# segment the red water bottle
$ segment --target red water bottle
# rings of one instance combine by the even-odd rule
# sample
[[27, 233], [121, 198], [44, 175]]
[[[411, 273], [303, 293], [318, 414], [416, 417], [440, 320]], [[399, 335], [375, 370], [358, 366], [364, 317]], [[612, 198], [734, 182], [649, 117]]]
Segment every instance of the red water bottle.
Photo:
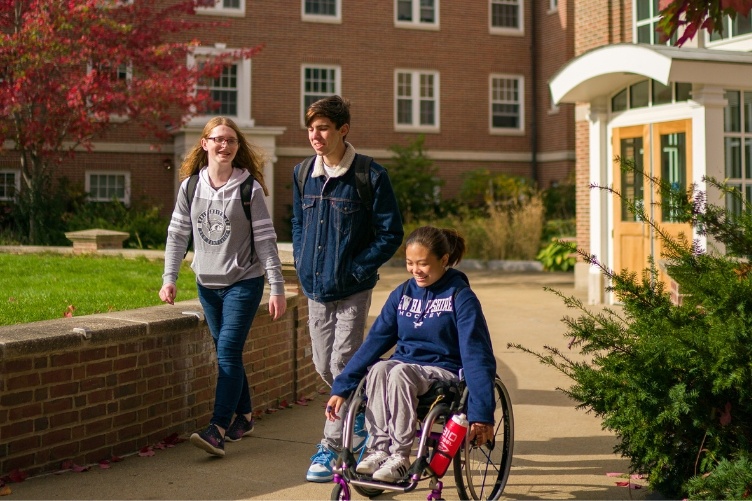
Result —
[[452, 459], [459, 449], [467, 432], [469, 424], [465, 414], [457, 414], [452, 417], [445, 426], [438, 444], [430, 463], [431, 470], [440, 478], [445, 474]]

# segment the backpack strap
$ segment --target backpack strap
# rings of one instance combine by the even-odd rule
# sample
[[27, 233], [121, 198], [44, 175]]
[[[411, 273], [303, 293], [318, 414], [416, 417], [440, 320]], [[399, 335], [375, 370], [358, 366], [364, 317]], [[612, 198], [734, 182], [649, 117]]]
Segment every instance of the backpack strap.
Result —
[[358, 154], [356, 154], [354, 164], [356, 184], [356, 188], [359, 196], [366, 209], [366, 211], [370, 213], [373, 208], [373, 189], [370, 177], [370, 168], [373, 158], [369, 156]]
[[250, 233], [250, 261], [253, 261], [255, 249], [253, 234], [253, 222], [251, 218], [251, 201], [254, 179], [253, 175], [249, 175], [241, 185], [241, 201], [246, 217], [249, 221]]
[[[189, 179], [186, 190], [186, 201], [188, 209], [189, 218], [190, 219], [192, 202], [196, 191], [199, 178], [199, 174], [192, 174]], [[185, 251], [184, 256], [184, 260], [187, 255], [188, 251], [192, 246], [193, 242], [193, 232], [191, 227], [191, 232], [189, 233], [189, 237], [188, 244]]]
[[305, 183], [310, 174], [310, 171], [314, 161], [315, 161], [316, 155], [314, 155], [305, 159], [300, 165], [297, 175], [296, 179], [301, 197], [302, 198], [304, 193], [304, 189]]
[[[358, 195], [368, 212], [371, 212], [373, 207], [373, 189], [370, 178], [370, 168], [373, 158], [369, 156], [360, 154], [356, 154], [352, 167], [354, 170], [356, 184], [356, 188]], [[311, 168], [317, 156], [315, 155], [305, 159], [300, 165], [298, 170], [296, 179], [301, 196], [303, 195], [305, 183], [310, 175]]]
[[[241, 185], [241, 198], [242, 204], [246, 217], [250, 221], [251, 219], [251, 197], [253, 188], [253, 184], [255, 180], [253, 176], [249, 174], [249, 176]], [[252, 231], [252, 225], [251, 227], [251, 233]]]

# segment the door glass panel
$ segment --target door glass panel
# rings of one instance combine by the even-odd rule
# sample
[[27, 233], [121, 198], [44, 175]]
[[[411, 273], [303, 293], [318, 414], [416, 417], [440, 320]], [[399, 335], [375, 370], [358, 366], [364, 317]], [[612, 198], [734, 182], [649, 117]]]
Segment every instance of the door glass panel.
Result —
[[632, 201], [638, 209], [643, 209], [644, 205], [643, 179], [643, 137], [637, 138], [629, 138], [621, 140], [621, 158], [633, 162], [634, 170], [630, 169], [629, 171], [621, 170], [621, 189], [622, 193], [621, 202], [621, 221], [632, 222], [638, 221], [641, 219], [629, 209], [627, 202]]
[[[687, 165], [686, 167], [686, 142], [685, 133], [673, 133], [660, 136], [661, 158], [661, 177], [663, 181], [669, 185], [673, 193], [684, 193], [686, 190]], [[677, 222], [678, 216], [676, 209], [671, 207], [671, 200], [662, 200], [662, 222]]]

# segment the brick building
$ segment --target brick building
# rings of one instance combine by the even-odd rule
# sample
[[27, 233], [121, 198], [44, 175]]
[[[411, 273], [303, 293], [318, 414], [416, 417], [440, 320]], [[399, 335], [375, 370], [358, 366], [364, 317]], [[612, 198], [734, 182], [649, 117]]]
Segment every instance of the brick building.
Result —
[[[264, 174], [272, 192], [268, 200], [280, 238], [289, 238], [292, 167], [312, 152], [302, 119], [306, 105], [317, 98], [337, 93], [351, 100], [352, 122], [348, 138], [357, 150], [386, 163], [391, 155], [390, 146], [411, 144], [419, 134], [425, 135], [425, 148], [446, 181], [443, 197], [457, 194], [463, 173], [480, 168], [532, 178], [542, 189], [565, 179], [574, 168], [574, 105], [553, 106], [547, 81], [574, 53], [572, 22], [573, 6], [558, 5], [557, 0], [474, 0], [467, 2], [432, 0], [391, 0], [372, 2], [337, 0], [219, 0], [215, 8], [202, 9], [198, 15], [229, 22], [228, 27], [189, 34], [204, 43], [195, 56], [265, 44], [259, 55], [227, 69], [223, 77], [213, 82], [212, 90], [222, 102], [220, 114], [233, 117], [252, 141], [263, 147], [269, 157]], [[93, 201], [120, 198], [125, 202], [144, 198], [161, 203], [166, 218], [171, 212], [177, 185], [177, 169], [185, 152], [195, 143], [208, 117], [197, 117], [156, 150], [133, 129], [125, 128], [95, 143], [92, 153], [80, 153], [59, 172], [85, 188]], [[9, 161], [0, 164], [0, 198], [11, 191], [6, 187], [20, 184], [16, 165]]]
[[[569, 10], [564, 4], [572, 3], [574, 58], [559, 69], [549, 82], [554, 104], [575, 103], [574, 142], [576, 162], [578, 246], [598, 256], [599, 260], [611, 269], [640, 272], [647, 267], [651, 255], [660, 265], [662, 244], [650, 226], [637, 219], [617, 197], [604, 190], [588, 189], [591, 184], [613, 188], [648, 209], [654, 218], [669, 234], [697, 239], [704, 247], [709, 244], [702, 235], [693, 234], [690, 225], [677, 223], [654, 189], [639, 177], [621, 171], [616, 157], [632, 159], [640, 169], [686, 190], [694, 183], [704, 190], [703, 176], [725, 179], [742, 190], [748, 200], [752, 197], [752, 59], [752, 17], [738, 17], [734, 22], [727, 18], [722, 35], [701, 33], [682, 48], [660, 43], [654, 30], [659, 17], [656, 0], [623, 0], [616, 2], [597, 0], [559, 1], [559, 10]], [[577, 286], [588, 290], [590, 303], [611, 302], [600, 270], [578, 262], [575, 272]], [[721, 205], [725, 201], [712, 191], [707, 194], [710, 202]]]

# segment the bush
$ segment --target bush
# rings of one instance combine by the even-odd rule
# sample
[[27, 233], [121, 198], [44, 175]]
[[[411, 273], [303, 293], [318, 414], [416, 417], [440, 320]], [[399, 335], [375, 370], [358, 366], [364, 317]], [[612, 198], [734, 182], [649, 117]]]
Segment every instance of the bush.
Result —
[[389, 148], [397, 155], [384, 166], [388, 169], [390, 180], [393, 186], [403, 221], [408, 223], [414, 220], [427, 219], [435, 216], [439, 203], [440, 189], [444, 182], [438, 176], [438, 170], [430, 159], [426, 156], [423, 148], [424, 136], [419, 134], [416, 140], [407, 146], [394, 145]]
[[[427, 224], [439, 227], [456, 228], [466, 240], [467, 251], [466, 258], [488, 260], [533, 260], [540, 249], [540, 241], [543, 225], [543, 209], [540, 197], [535, 196], [527, 202], [515, 207], [489, 207], [487, 216], [468, 211], [438, 219], [408, 222], [404, 224], [405, 238], [417, 227]], [[401, 258], [404, 254], [404, 246], [395, 255]]]
[[577, 258], [573, 255], [576, 249], [572, 243], [556, 239], [552, 239], [550, 243], [537, 254], [536, 259], [541, 262], [546, 271], [569, 271], [573, 269]]
[[524, 203], [537, 194], [529, 179], [521, 176], [514, 176], [505, 174], [493, 173], [487, 169], [477, 169], [463, 174], [459, 197], [460, 202], [473, 209], [485, 210], [490, 206], [500, 207], [505, 206], [514, 206]]
[[[130, 236], [124, 243], [125, 248], [156, 249], [164, 248], [169, 220], [160, 215], [160, 208], [145, 201], [134, 201], [130, 208], [115, 199], [111, 202], [88, 202], [86, 193], [78, 186], [71, 185], [66, 178], [61, 178], [53, 189], [50, 183], [40, 192], [48, 209], [41, 214], [33, 216], [38, 228], [43, 231], [37, 231], [39, 244], [54, 246], [71, 246], [70, 242], [65, 236], [65, 232], [99, 228], [127, 232]], [[29, 244], [29, 202], [22, 196], [14, 203], [5, 203], [0, 206], [0, 241], [5, 245]]]
[[[739, 194], [708, 178], [708, 184], [728, 191], [745, 210], [740, 214], [728, 213], [725, 208], [707, 204], [703, 193], [675, 193], [668, 184], [657, 186], [664, 201], [669, 200], [680, 220], [691, 222], [700, 232], [725, 245], [726, 255], [704, 250], [685, 239], [668, 238], [642, 208], [627, 200], [630, 210], [655, 229], [666, 246], [667, 271], [684, 295], [681, 304], [673, 304], [654, 264], [640, 275], [607, 269], [596, 256], [578, 251], [588, 263], [601, 269], [622, 308], [591, 312], [577, 298], [560, 295], [568, 306], [579, 310], [579, 318], [565, 318], [570, 349], [580, 351], [576, 358], [554, 347], [544, 347], [541, 353], [514, 343], [509, 346], [529, 353], [571, 378], [574, 384], [563, 392], [600, 418], [604, 428], [613, 431], [619, 439], [615, 451], [629, 458], [632, 472], [646, 473], [651, 487], [671, 499], [693, 495], [715, 497], [736, 496], [739, 492], [710, 486], [717, 479], [730, 479], [735, 469], [749, 473], [749, 465], [740, 461], [749, 454], [752, 439], [752, 275], [749, 261], [752, 256], [752, 208]], [[739, 479], [736, 486], [747, 481]]]

